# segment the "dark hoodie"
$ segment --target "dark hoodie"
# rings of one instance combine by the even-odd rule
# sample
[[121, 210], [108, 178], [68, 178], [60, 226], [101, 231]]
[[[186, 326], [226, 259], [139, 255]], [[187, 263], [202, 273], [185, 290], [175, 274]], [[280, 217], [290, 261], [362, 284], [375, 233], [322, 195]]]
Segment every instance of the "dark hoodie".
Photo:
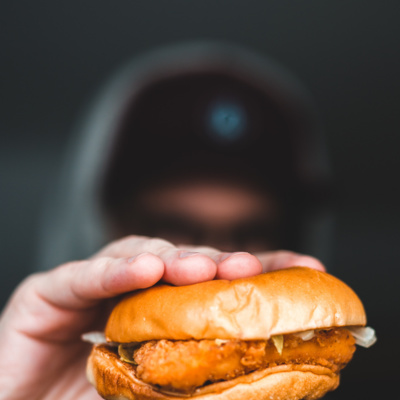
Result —
[[[191, 165], [185, 170], [210, 169], [211, 173], [220, 167], [213, 160], [225, 158], [233, 174], [246, 174], [277, 192], [291, 211], [289, 230], [294, 233], [287, 245], [289, 249], [314, 255], [326, 263], [329, 243], [329, 214], [324, 206], [329, 175], [326, 153], [314, 107], [306, 90], [292, 75], [272, 61], [239, 47], [220, 43], [190, 43], [157, 50], [135, 59], [115, 75], [100, 93], [74, 135], [74, 141], [68, 153], [60, 181], [46, 208], [41, 242], [38, 269], [48, 269], [67, 261], [86, 258], [110, 240], [114, 239], [110, 223], [127, 189], [132, 190], [139, 189], [148, 182], [163, 176], [164, 171], [182, 170], [182, 165]], [[227, 112], [232, 116], [228, 123], [223, 119]], [[198, 161], [207, 158], [207, 165]], [[169, 163], [171, 159], [178, 160], [175, 164]]]

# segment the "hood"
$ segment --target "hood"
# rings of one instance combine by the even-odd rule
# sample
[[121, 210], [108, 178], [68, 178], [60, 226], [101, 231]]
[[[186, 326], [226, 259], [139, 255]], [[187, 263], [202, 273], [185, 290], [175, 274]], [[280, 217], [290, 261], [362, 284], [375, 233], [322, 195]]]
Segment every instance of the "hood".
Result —
[[[78, 125], [67, 153], [60, 179], [47, 204], [41, 233], [38, 269], [47, 269], [70, 260], [86, 258], [113, 238], [109, 224], [109, 217], [105, 211], [123, 191], [127, 184], [133, 187], [140, 186], [144, 180], [158, 172], [168, 145], [178, 154], [187, 154], [187, 158], [194, 158], [188, 149], [201, 147], [219, 155], [228, 147], [228, 157], [238, 157], [244, 147], [249, 150], [241, 160], [245, 165], [250, 158], [262, 159], [253, 169], [272, 180], [281, 175], [277, 181], [284, 182], [282, 186], [299, 206], [296, 210], [297, 243], [292, 245], [294, 250], [314, 255], [327, 262], [327, 249], [330, 243], [329, 214], [325, 201], [327, 184], [330, 176], [326, 150], [321, 129], [313, 103], [306, 89], [284, 68], [273, 61], [240, 47], [224, 43], [189, 43], [156, 50], [136, 58], [115, 74], [95, 98], [86, 115]], [[212, 118], [204, 118], [210, 99], [214, 99], [214, 111], [228, 106], [235, 116], [228, 125], [219, 125], [217, 111]], [[276, 141], [270, 139], [261, 124], [267, 119], [275, 121], [270, 126], [285, 123], [284, 133], [275, 134]], [[220, 80], [237, 83], [241, 88], [238, 96], [233, 92], [218, 93]], [[186, 110], [198, 87], [202, 88], [203, 103], [198, 103], [196, 112]], [[180, 85], [182, 92], [180, 103], [175, 104], [168, 95], [168, 88], [174, 91], [174, 85]], [[132, 166], [127, 183], [120, 173], [128, 164]], [[244, 125], [257, 137], [255, 146], [246, 136]], [[159, 107], [151, 108], [158, 102], [151, 96], [163, 87]], [[165, 134], [163, 127], [171, 123], [173, 133], [179, 131], [180, 136]], [[242, 109], [254, 110], [243, 116], [240, 109], [242, 100], [251, 102]], [[278, 153], [282, 155], [278, 175], [274, 172]], [[256, 93], [257, 100], [250, 100], [250, 93]], [[257, 157], [252, 157], [252, 152], [258, 150]], [[200, 143], [208, 135], [207, 144]], [[265, 160], [275, 160], [270, 166]], [[194, 125], [198, 132], [192, 132]]]

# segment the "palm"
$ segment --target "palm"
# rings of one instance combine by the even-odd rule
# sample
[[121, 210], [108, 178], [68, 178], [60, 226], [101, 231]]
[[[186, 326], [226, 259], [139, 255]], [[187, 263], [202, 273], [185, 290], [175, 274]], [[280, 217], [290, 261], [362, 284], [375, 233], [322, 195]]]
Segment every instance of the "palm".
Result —
[[[46, 391], [40, 398], [44, 400], [56, 399], [63, 400], [97, 400], [101, 399], [92, 385], [88, 381], [86, 377], [85, 370], [87, 355], [87, 346], [78, 345], [76, 348], [70, 349], [71, 353], [80, 353], [81, 355], [74, 359], [69, 363], [63, 365], [50, 371], [47, 377], [47, 382], [52, 382], [48, 387]], [[61, 352], [61, 357], [68, 355]], [[40, 379], [41, 375], [36, 378]]]
[[[19, 315], [14, 312], [10, 314], [6, 308], [2, 321], [23, 321], [14, 324], [14, 331], [4, 336], [0, 348], [0, 352], [7, 355], [0, 362], [0, 376], [7, 377], [12, 379], [14, 375], [25, 376], [27, 382], [24, 388], [20, 389], [16, 397], [9, 378], [7, 383], [0, 381], [4, 390], [0, 395], [0, 399], [26, 398], [37, 399], [56, 399], [65, 400], [71, 399], [100, 400], [99, 396], [87, 380], [85, 372], [86, 362], [91, 346], [80, 339], [81, 332], [102, 329], [105, 316], [104, 310], [108, 308], [108, 302], [100, 302], [97, 306], [75, 311], [58, 308], [38, 296], [32, 296], [29, 302], [18, 309]], [[26, 314], [35, 314], [35, 324], [31, 326]], [[20, 360], [26, 361], [19, 364], [14, 372], [13, 365]], [[32, 393], [38, 394], [32, 397]], [[1, 328], [0, 333], [4, 333]]]
[[[58, 344], [54, 351], [57, 356], [57, 361], [46, 381], [52, 382], [48, 389], [48, 394], [42, 398], [44, 400], [56, 398], [60, 400], [97, 400], [101, 399], [94, 388], [89, 382], [86, 377], [86, 364], [91, 347], [91, 345], [82, 341], [78, 332], [70, 336], [66, 336], [64, 340]], [[71, 326], [80, 326], [82, 319], [86, 321], [83, 327], [78, 330], [81, 332], [88, 332], [96, 330], [102, 330], [107, 312], [105, 311], [114, 304], [114, 300], [109, 302], [101, 302], [98, 307], [76, 313], [71, 319]], [[53, 346], [50, 342], [48, 346]]]
[[65, 365], [63, 369], [60, 373], [53, 373], [52, 376], [54, 384], [50, 387], [47, 394], [43, 399], [48, 400], [56, 398], [60, 400], [97, 400], [101, 399], [92, 385], [88, 381], [86, 377], [85, 370], [87, 355], [87, 348], [82, 349], [83, 352], [81, 356], [69, 364]]

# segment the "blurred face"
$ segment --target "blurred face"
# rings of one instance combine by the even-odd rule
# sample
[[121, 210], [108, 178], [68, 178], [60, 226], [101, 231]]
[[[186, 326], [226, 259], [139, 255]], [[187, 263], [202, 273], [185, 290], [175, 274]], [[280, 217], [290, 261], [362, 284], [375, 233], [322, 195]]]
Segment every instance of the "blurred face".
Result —
[[271, 196], [241, 184], [201, 180], [195, 180], [188, 182], [177, 182], [151, 188], [144, 191], [135, 199], [136, 206], [131, 225], [130, 233], [138, 233], [149, 236], [164, 238], [176, 244], [204, 245], [216, 247], [224, 251], [247, 251], [252, 252], [269, 250], [279, 247], [277, 231], [280, 220], [280, 212], [276, 199]]

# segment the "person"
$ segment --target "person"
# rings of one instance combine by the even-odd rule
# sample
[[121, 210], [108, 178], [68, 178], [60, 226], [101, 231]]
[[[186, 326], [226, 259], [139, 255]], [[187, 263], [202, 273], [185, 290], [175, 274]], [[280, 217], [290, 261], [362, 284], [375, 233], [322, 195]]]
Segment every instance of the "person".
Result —
[[103, 329], [108, 312], [120, 295], [135, 290], [149, 287], [160, 281], [175, 285], [185, 285], [213, 279], [234, 279], [297, 265], [325, 270], [325, 266], [317, 258], [299, 253], [312, 243], [320, 250], [324, 247], [320, 226], [327, 175], [323, 146], [315, 146], [320, 133], [307, 97], [296, 81], [271, 62], [235, 46], [203, 43], [176, 47], [152, 53], [128, 66], [109, 84], [80, 129], [72, 160], [67, 162], [62, 183], [58, 189], [58, 207], [49, 207], [43, 238], [42, 255], [38, 269], [18, 286], [2, 313], [0, 323], [0, 399], [46, 398], [71, 399], [100, 399], [87, 381], [84, 372], [89, 346], [80, 339], [84, 332]]

